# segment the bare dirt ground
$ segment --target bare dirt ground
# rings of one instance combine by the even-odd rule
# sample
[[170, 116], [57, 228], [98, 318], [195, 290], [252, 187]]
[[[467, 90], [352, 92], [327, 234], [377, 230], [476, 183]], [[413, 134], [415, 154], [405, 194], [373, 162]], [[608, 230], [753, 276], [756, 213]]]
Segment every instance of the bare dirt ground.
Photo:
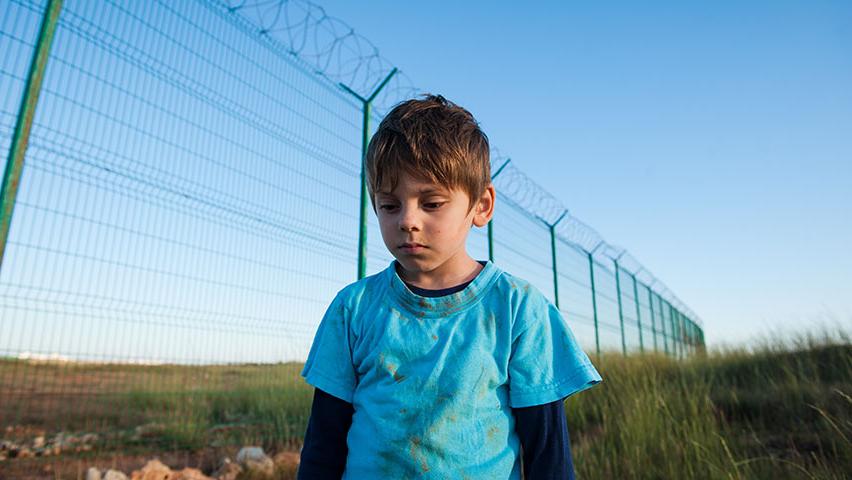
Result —
[[[310, 389], [296, 381], [299, 365], [154, 366], [84, 363], [36, 362], [0, 358], [0, 479], [85, 479], [89, 467], [120, 470], [128, 475], [155, 457], [173, 469], [196, 468], [209, 475], [216, 471], [225, 457], [234, 460], [241, 446], [276, 444], [265, 452], [275, 460], [277, 468], [272, 478], [282, 480], [295, 477], [298, 443], [310, 399]], [[241, 479], [261, 479], [256, 475], [242, 474]], [[279, 429], [273, 432], [269, 429], [277, 420]]]
[[[130, 477], [131, 472], [141, 469], [149, 460], [156, 458], [176, 471], [185, 467], [196, 468], [211, 476], [219, 467], [223, 458], [228, 457], [233, 460], [237, 452], [237, 448], [219, 449], [211, 449], [188, 452], [164, 452], [153, 455], [149, 453], [130, 454], [110, 453], [97, 453], [81, 456], [33, 457], [0, 461], [0, 480], [85, 480], [87, 470], [93, 466], [103, 471], [110, 469], [120, 470]], [[276, 467], [274, 475], [266, 478], [281, 480], [295, 479], [299, 456], [298, 452], [283, 451], [273, 455]], [[237, 478], [244, 479], [259, 479], [263, 477], [246, 473]]]

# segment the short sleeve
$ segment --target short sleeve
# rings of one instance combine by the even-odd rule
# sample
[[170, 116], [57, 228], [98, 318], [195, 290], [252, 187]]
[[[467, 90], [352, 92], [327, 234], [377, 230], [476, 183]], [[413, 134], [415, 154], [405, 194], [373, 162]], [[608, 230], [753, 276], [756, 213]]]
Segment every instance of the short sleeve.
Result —
[[519, 333], [513, 338], [512, 350], [509, 362], [509, 391], [511, 408], [519, 408], [545, 404], [559, 400], [599, 383], [602, 379], [586, 355], [579, 346], [573, 334], [558, 309], [536, 290], [530, 290], [527, 298], [523, 301], [516, 314], [515, 325]]
[[350, 315], [344, 304], [342, 292], [332, 302], [328, 308], [320, 324], [316, 334], [309, 354], [301, 374], [309, 384], [327, 393], [347, 402], [352, 403], [356, 380], [355, 371], [352, 360], [352, 353], [350, 329]]

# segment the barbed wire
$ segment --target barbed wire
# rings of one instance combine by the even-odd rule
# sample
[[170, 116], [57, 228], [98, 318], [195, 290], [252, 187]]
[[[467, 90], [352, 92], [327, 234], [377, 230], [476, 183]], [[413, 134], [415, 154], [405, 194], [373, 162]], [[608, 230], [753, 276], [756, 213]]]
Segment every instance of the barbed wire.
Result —
[[[328, 15], [322, 6], [303, 0], [210, 0], [222, 3], [230, 13], [237, 15], [256, 26], [258, 35], [266, 36], [282, 46], [292, 56], [307, 64], [314, 73], [325, 77], [335, 84], [342, 84], [365, 98], [370, 96], [379, 84], [394, 68], [393, 64], [380, 55], [378, 48], [367, 38], [355, 32], [353, 28], [338, 18]], [[401, 99], [413, 97], [419, 93], [410, 78], [402, 72], [397, 72], [374, 100], [373, 105], [377, 115], [381, 116]]]
[[[374, 44], [343, 21], [327, 14], [324, 8], [306, 0], [207, 0], [224, 5], [228, 11], [255, 26], [258, 34], [269, 38], [292, 56], [305, 64], [316, 74], [326, 78], [335, 85], [344, 86], [367, 99], [395, 68], [393, 64], [382, 56]], [[514, 204], [549, 226], [558, 221], [555, 230], [559, 239], [576, 246], [600, 259], [617, 260], [619, 268], [637, 277], [699, 325], [701, 321], [667, 286], [647, 269], [625, 249], [608, 243], [596, 230], [569, 213], [567, 208], [554, 196], [536, 183], [497, 149], [492, 148], [492, 175], [500, 169], [493, 181], [497, 190]], [[374, 115], [381, 117], [400, 101], [414, 97], [421, 92], [404, 72], [397, 71], [373, 101]]]
[[498, 192], [508, 197], [517, 205], [549, 226], [555, 223], [566, 209], [559, 200], [538, 185], [522, 171], [516, 167], [514, 163], [510, 161], [493, 180], [494, 185]]
[[595, 253], [597, 249], [606, 244], [602, 236], [594, 229], [574, 216], [569, 214], [565, 219], [560, 222], [557, 228], [557, 235], [562, 238], [578, 246], [586, 252]]

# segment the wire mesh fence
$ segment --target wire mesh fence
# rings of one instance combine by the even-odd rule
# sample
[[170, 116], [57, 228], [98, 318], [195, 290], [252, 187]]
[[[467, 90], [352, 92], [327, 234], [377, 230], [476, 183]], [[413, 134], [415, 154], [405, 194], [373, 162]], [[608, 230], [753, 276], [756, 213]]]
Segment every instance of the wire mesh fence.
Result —
[[[313, 4], [298, 1], [212, 0], [130, 2], [82, 0], [0, 0], [0, 151], [9, 152], [18, 140], [29, 75], [48, 4], [62, 4], [28, 141], [17, 197], [2, 202], [15, 207], [0, 271], [0, 422], [7, 437], [42, 432], [41, 453], [135, 447], [177, 448], [216, 447], [248, 442], [280, 447], [299, 445], [311, 394], [297, 374], [329, 299], [358, 275], [360, 176], [366, 120], [378, 120], [391, 105], [416, 93], [404, 73], [387, 77], [392, 67], [369, 42]], [[702, 349], [703, 335], [696, 316], [630, 255], [611, 246], [497, 151], [491, 156], [498, 201], [493, 225], [470, 234], [469, 252], [528, 280], [558, 305], [588, 353], [641, 351], [683, 356]], [[368, 274], [384, 269], [392, 259], [382, 243], [374, 216], [367, 218], [365, 267]], [[385, 77], [389, 83], [369, 102], [365, 102]]]

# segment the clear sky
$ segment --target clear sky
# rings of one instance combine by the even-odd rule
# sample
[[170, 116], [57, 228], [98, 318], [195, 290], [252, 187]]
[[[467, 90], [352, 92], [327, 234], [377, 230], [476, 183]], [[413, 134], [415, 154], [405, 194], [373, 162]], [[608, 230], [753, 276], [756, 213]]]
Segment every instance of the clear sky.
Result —
[[739, 343], [772, 333], [810, 330], [822, 324], [852, 328], [852, 13], [849, 1], [681, 2], [469, 2], [317, 1], [330, 15], [340, 18], [369, 39], [422, 90], [440, 93], [472, 110], [497, 148], [611, 243], [625, 247], [703, 319], [707, 343]]

